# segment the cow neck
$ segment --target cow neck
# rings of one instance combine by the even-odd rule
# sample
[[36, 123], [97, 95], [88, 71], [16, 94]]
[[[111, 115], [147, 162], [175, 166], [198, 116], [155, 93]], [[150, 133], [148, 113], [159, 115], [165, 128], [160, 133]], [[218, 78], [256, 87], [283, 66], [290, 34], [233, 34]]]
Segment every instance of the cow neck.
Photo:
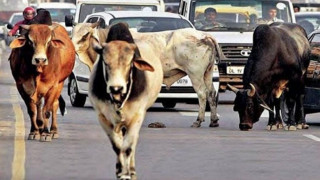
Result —
[[[127, 85], [129, 87], [127, 88], [128, 90], [123, 101], [122, 101], [120, 106], [115, 102], [111, 93], [110, 94], [108, 93], [106, 94], [109, 94], [112, 104], [113, 104], [117, 112], [121, 117], [122, 115], [122, 109], [125, 104], [127, 101], [131, 93], [133, 82], [132, 78], [133, 76], [133, 61], [130, 66], [129, 81]], [[103, 64], [103, 77], [105, 81], [106, 83], [107, 81], [106, 74], [106, 70], [105, 63], [101, 63]]]

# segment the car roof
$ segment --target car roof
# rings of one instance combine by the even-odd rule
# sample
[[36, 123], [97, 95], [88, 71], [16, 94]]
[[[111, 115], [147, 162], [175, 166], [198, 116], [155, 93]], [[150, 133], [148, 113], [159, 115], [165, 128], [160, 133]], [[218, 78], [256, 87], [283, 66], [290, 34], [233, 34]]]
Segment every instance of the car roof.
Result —
[[43, 8], [47, 9], [45, 8], [56, 9], [76, 9], [76, 5], [72, 3], [66, 3], [56, 2], [53, 2], [49, 3], [41, 3], [37, 6], [35, 7], [38, 8]]
[[295, 16], [309, 16], [312, 15], [310, 16], [315, 15], [319, 15], [320, 17], [320, 12], [299, 12], [295, 13]]
[[99, 16], [110, 15], [114, 17], [114, 18], [129, 17], [155, 17], [172, 18], [181, 18], [185, 19], [184, 17], [178, 14], [166, 12], [152, 11], [153, 12], [149, 11], [145, 10], [147, 11], [115, 11], [99, 12], [88, 15], [89, 16]]

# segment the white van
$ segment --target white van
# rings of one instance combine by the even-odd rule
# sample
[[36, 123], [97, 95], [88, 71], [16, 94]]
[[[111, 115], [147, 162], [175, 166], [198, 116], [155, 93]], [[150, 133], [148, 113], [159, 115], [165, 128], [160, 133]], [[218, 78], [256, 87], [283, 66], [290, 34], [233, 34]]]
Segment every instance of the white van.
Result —
[[73, 26], [74, 23], [79, 23], [83, 22], [87, 15], [98, 12], [111, 11], [115, 11], [119, 10], [124, 11], [140, 11], [144, 10], [157, 11], [164, 11], [165, 6], [163, 0], [78, 0], [76, 6], [76, 12], [74, 17], [67, 16], [65, 20], [66, 26]]
[[[225, 58], [221, 59], [218, 65], [220, 76], [220, 91], [225, 91], [227, 83], [242, 89], [242, 78], [244, 67], [251, 52], [253, 40], [253, 34], [255, 27], [262, 23], [264, 23], [270, 9], [276, 9], [277, 13], [276, 18], [286, 22], [294, 23], [296, 22], [293, 9], [293, 6], [290, 0], [210, 0], [181, 0], [179, 9], [179, 13], [190, 20], [194, 24], [196, 29], [210, 33], [217, 41], [224, 54]], [[217, 11], [216, 21], [223, 25], [212, 27], [209, 26], [205, 27], [196, 26], [199, 22], [203, 22], [205, 17], [203, 12], [208, 8], [213, 8]]]

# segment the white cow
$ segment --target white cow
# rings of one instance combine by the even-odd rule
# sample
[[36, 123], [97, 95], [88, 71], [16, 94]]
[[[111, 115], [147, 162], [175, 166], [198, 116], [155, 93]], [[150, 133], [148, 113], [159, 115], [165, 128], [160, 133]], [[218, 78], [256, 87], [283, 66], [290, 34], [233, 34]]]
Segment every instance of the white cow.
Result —
[[136, 178], [135, 165], [135, 153], [140, 129], [146, 114], [147, 109], [154, 103], [160, 91], [163, 78], [163, 74], [160, 59], [154, 56], [153, 49], [147, 44], [143, 42], [138, 42], [139, 49], [135, 44], [117, 40], [114, 40], [107, 43], [97, 44], [93, 46], [100, 56], [93, 66], [92, 73], [89, 80], [89, 96], [94, 108], [98, 114], [100, 124], [108, 136], [110, 140], [117, 157], [116, 174], [119, 179], [127, 179]]
[[[200, 127], [205, 117], [205, 113], [206, 101], [208, 101], [211, 109], [211, 120], [210, 127], [218, 127], [218, 118], [216, 110], [216, 103], [215, 90], [212, 83], [212, 77], [214, 64], [222, 55], [220, 48], [214, 38], [209, 34], [189, 28], [172, 31], [168, 31], [148, 33], [138, 33], [132, 30], [131, 32], [135, 41], [148, 43], [153, 52], [155, 57], [159, 57], [161, 59], [164, 75], [164, 79], [163, 83], [169, 87], [177, 80], [186, 75], [190, 77], [193, 87], [198, 96], [199, 102], [199, 113], [197, 119], [193, 124], [192, 127]], [[75, 47], [81, 61], [91, 67], [97, 56], [97, 55], [91, 52], [93, 48], [90, 43], [95, 40], [104, 42], [108, 29], [97, 29], [94, 27], [98, 24], [78, 24], [74, 29], [72, 40], [73, 40]]]

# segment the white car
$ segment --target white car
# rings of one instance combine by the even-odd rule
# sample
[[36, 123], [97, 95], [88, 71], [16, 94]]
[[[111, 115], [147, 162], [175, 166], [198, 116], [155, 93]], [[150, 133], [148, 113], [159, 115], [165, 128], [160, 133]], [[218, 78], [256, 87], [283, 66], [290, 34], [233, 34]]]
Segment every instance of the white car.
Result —
[[[133, 28], [140, 32], [156, 32], [168, 30], [174, 30], [184, 28], [194, 28], [194, 26], [185, 18], [178, 14], [163, 12], [153, 12], [151, 13], [147, 11], [111, 11], [107, 12], [101, 12], [88, 15], [83, 22], [90, 23], [100, 21], [100, 27], [103, 27], [120, 22], [128, 22], [129, 28]], [[165, 108], [173, 108], [177, 102], [194, 102], [198, 103], [198, 96], [194, 91], [190, 79], [186, 75], [171, 86], [170, 90], [168, 91], [164, 85], [158, 97], [157, 101], [162, 103]], [[71, 103], [73, 106], [80, 107], [84, 106], [88, 92], [88, 82], [90, 71], [88, 67], [77, 59], [76, 58], [76, 63], [72, 73], [69, 78], [68, 91]], [[216, 90], [219, 88], [219, 74], [217, 66], [216, 67], [214, 73], [213, 83]]]
[[69, 35], [71, 36], [72, 27], [66, 27], [65, 24], [65, 16], [71, 16], [75, 15], [76, 9], [76, 5], [72, 3], [50, 2], [52, 3], [41, 3], [36, 6], [37, 9], [43, 8], [49, 11], [53, 22], [56, 22], [64, 26], [66, 29]]

